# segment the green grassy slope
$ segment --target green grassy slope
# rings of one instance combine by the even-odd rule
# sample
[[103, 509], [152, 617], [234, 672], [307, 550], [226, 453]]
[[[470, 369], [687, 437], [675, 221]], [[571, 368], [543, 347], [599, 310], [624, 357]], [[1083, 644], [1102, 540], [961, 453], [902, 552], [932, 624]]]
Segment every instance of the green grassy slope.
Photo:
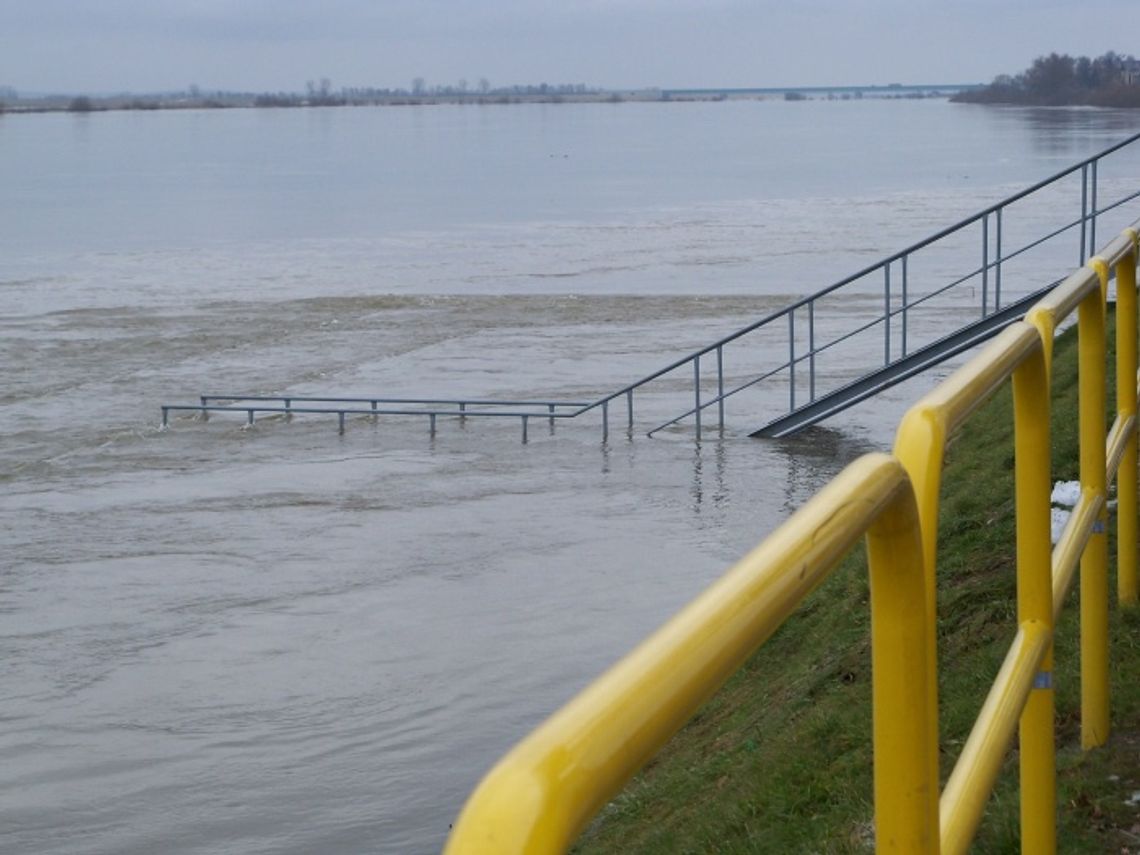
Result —
[[[575, 848], [575, 852], [780, 853], [803, 852], [861, 853], [873, 850], [868, 586], [863, 552], [860, 548], [604, 811]], [[1014, 635], [1016, 606], [1011, 393], [1007, 384], [963, 429], [950, 446], [944, 481], [939, 554], [939, 654], [943, 781], [948, 775]], [[1079, 739], [1078, 602], [1075, 590], [1068, 598], [1056, 641], [1060, 851], [1140, 853], [1140, 616], [1111, 607], [1114, 736], [1106, 749], [1083, 754]], [[1076, 332], [1057, 341], [1053, 409], [1054, 479], [1077, 478]], [[1019, 852], [1016, 749], [1012, 746], [973, 851]]]

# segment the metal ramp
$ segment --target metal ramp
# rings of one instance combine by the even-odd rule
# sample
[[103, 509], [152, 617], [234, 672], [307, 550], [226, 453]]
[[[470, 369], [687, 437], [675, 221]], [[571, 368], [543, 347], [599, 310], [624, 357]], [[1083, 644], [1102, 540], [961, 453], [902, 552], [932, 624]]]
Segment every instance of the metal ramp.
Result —
[[750, 435], [761, 438], [778, 438], [788, 436], [846, 409], [965, 351], [995, 335], [1007, 326], [1021, 318], [1035, 303], [1059, 283], [1058, 280], [982, 319], [971, 323], [955, 332], [912, 353], [902, 359], [822, 396], [770, 422]]
[[[162, 405], [163, 427], [172, 412], [189, 412], [205, 421], [211, 412], [244, 414], [250, 426], [258, 413], [288, 420], [298, 414], [334, 414], [343, 433], [347, 417], [421, 417], [434, 435], [439, 420], [517, 419], [525, 443], [531, 422], [542, 419], [553, 426], [590, 414], [600, 422], [602, 443], [610, 438], [612, 409], [622, 410], [618, 423], [630, 437], [640, 428], [649, 435], [690, 426], [698, 442], [710, 428], [723, 435], [731, 415], [734, 421], [768, 421], [750, 437], [786, 437], [974, 346], [1024, 314], [1052, 285], [1039, 285], [1058, 270], [1084, 264], [1095, 250], [1098, 223], [1113, 231], [1137, 220], [1140, 190], [1135, 190], [1139, 133], [981, 211], [596, 400], [458, 398], [369, 396], [363, 397], [245, 393], [198, 396], [198, 403]], [[1111, 170], [1134, 177], [1109, 183], [1098, 178], [1099, 167], [1107, 161]], [[828, 243], [823, 238], [811, 262], [823, 269], [828, 261]], [[1110, 190], [1119, 195], [1101, 202]]]

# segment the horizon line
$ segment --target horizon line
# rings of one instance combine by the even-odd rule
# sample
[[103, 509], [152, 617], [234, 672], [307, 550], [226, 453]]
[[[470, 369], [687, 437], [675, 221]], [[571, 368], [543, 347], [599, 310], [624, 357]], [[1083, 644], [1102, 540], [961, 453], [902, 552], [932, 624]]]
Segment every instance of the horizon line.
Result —
[[[722, 86], [658, 86], [654, 85], [618, 87], [596, 86], [581, 84], [548, 84], [544, 83], [510, 84], [494, 87], [483, 93], [475, 89], [463, 91], [449, 85], [442, 85], [418, 94], [422, 97], [436, 95], [463, 95], [471, 97], [508, 93], [520, 89], [535, 89], [548, 85], [552, 91], [575, 86], [585, 86], [585, 92], [605, 94], [643, 92], [710, 94], [715, 93], [750, 93], [813, 92], [936, 89], [962, 89], [988, 85], [980, 82], [930, 83], [889, 83], [814, 85]], [[0, 100], [6, 93], [16, 100], [31, 98], [63, 98], [83, 96], [101, 98], [140, 96], [158, 96], [189, 95], [197, 89], [197, 97], [209, 95], [247, 95], [268, 94], [305, 95], [301, 89], [249, 89], [197, 87], [194, 83], [182, 88], [138, 90], [131, 89], [70, 91], [58, 90], [21, 90], [13, 86], [0, 84]], [[399, 94], [414, 94], [412, 90], [404, 87], [362, 86], [342, 86], [329, 92], [369, 91]]]

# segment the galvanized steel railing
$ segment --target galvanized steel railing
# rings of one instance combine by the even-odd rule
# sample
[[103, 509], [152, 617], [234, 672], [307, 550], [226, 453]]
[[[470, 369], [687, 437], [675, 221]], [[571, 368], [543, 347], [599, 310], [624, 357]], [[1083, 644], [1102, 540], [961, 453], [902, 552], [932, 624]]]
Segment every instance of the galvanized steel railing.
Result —
[[[917, 349], [934, 343], [948, 331], [944, 315], [932, 320], [935, 311], [950, 312], [958, 325], [988, 318], [1025, 294], [1010, 298], [1006, 275], [1012, 264], [1026, 262], [1028, 255], [1072, 232], [1080, 237], [1074, 255], [1082, 265], [1095, 246], [1098, 219], [1140, 197], [1140, 191], [1127, 193], [1099, 207], [1104, 190], [1100, 166], [1110, 157], [1132, 147], [1140, 138], [1139, 133], [833, 284], [768, 315], [613, 392], [590, 402], [464, 400], [227, 395], [205, 395], [200, 403], [163, 406], [163, 425], [171, 412], [242, 412], [252, 424], [256, 413], [283, 415], [316, 412], [338, 415], [342, 432], [347, 415], [427, 416], [433, 434], [438, 418], [501, 417], [520, 418], [524, 442], [530, 418], [573, 419], [595, 410], [600, 413], [603, 443], [609, 439], [611, 405], [623, 409], [626, 433], [635, 431], [635, 395], [650, 415], [649, 436], [690, 419], [699, 442], [713, 406], [716, 426], [722, 432], [726, 424], [726, 402], [751, 390], [764, 390], [764, 397], [742, 406], [749, 420], [769, 422], [813, 402], [846, 381], [833, 379], [838, 374], [850, 375], [853, 363], [863, 375], [898, 366]], [[1032, 235], [1014, 249], [1008, 250], [1015, 206], [1031, 199], [1033, 217], [1048, 207], [1038, 197], [1063, 190], [1075, 193], [1063, 223], [1051, 226], [1023, 225], [1021, 231]], [[663, 412], [675, 412], [677, 397], [687, 395], [692, 405], [662, 421]], [[882, 359], [865, 357], [879, 346], [867, 344], [867, 336], [880, 336]], [[855, 310], [852, 300], [876, 305], [872, 312]], [[774, 409], [771, 402], [786, 394], [786, 408]], [[1068, 178], [1079, 178], [1079, 187], [1061, 187]], [[668, 404], [653, 399], [664, 388]], [[291, 405], [300, 400], [311, 403], [307, 410]], [[920, 276], [923, 263], [935, 268]], [[922, 291], [925, 279], [938, 283]], [[1049, 270], [1069, 262], [1048, 263]]]
[[[961, 853], [969, 847], [1014, 732], [1019, 728], [1022, 848], [1024, 852], [1051, 853], [1057, 848], [1052, 641], [1054, 623], [1080, 562], [1081, 732], [1085, 749], [1103, 745], [1109, 735], [1106, 486], [1118, 473], [1118, 598], [1129, 607], [1137, 603], [1137, 230], [1130, 228], [907, 412], [899, 427], [893, 455], [866, 454], [842, 473], [714, 585], [515, 747], [483, 780], [458, 817], [446, 853], [562, 852], [593, 816], [776, 629], [865, 533], [871, 579], [875, 836], [878, 851]], [[949, 436], [1007, 380], [1012, 380], [1014, 403], [1017, 578], [1017, 625], [1014, 639], [943, 791], [939, 794], [938, 750], [936, 545], [943, 457]], [[1054, 330], [1071, 312], [1078, 312], [1081, 497], [1055, 549], [1050, 545], [1050, 381]], [[1116, 273], [1117, 419], [1105, 432], [1106, 297], [1110, 271]]]
[[378, 416], [391, 415], [428, 417], [430, 434], [435, 435], [438, 417], [456, 417], [462, 421], [468, 417], [482, 417], [517, 418], [521, 420], [523, 442], [527, 441], [530, 418], [546, 418], [552, 427], [556, 419], [575, 418], [589, 403], [557, 401], [525, 401], [474, 399], [436, 399], [276, 395], [202, 394], [198, 405], [162, 405], [162, 428], [168, 427], [170, 412], [185, 411], [196, 413], [207, 421], [211, 412], [233, 412], [246, 414], [248, 424], [252, 426], [258, 413], [278, 415], [288, 419], [297, 414], [334, 414], [338, 416], [340, 433], [344, 433], [346, 415]]
[[[692, 417], [698, 440], [702, 430], [702, 411], [716, 405], [719, 426], [724, 429], [726, 400], [772, 378], [780, 378], [787, 388], [787, 413], [817, 399], [818, 361], [822, 355], [878, 327], [882, 333], [882, 360], [865, 365], [866, 372], [887, 368], [905, 358], [912, 349], [911, 321], [915, 311], [969, 283], [977, 282], [981, 302], [971, 307], [966, 301], [960, 308], [976, 310], [978, 320], [1003, 308], [1003, 267], [1070, 231], [1079, 230], [1078, 263], [1083, 265], [1095, 244], [1098, 218], [1140, 197], [1140, 191], [1131, 192], [1098, 209], [1099, 165], [1106, 157], [1132, 146], [1140, 137], [1136, 134], [888, 257], [723, 338], [604, 398], [611, 401], [671, 372], [693, 366], [693, 407], [649, 430], [650, 435]], [[1030, 198], [1079, 173], [1080, 179], [1080, 214], [1009, 252], [1004, 251], [1004, 215], [1014, 204]], [[916, 255], [978, 226], [979, 264], [920, 296], [913, 297], [910, 270]], [[751, 334], [786, 325], [784, 360], [726, 389], [725, 348]], [[817, 308], [822, 301], [875, 277], [881, 277], [881, 312], [867, 320], [844, 328], [825, 340], [821, 335]], [[702, 396], [702, 358], [715, 358], [715, 396]], [[806, 390], [799, 368], [806, 362]], [[897, 271], [896, 285], [892, 285], [892, 271]], [[897, 317], [898, 330], [891, 325]]]

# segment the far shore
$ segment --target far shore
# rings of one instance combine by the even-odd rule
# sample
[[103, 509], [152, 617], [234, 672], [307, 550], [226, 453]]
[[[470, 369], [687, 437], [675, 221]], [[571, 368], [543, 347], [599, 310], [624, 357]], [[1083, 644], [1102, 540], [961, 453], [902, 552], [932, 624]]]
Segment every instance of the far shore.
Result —
[[543, 90], [541, 86], [484, 92], [447, 91], [418, 93], [403, 91], [345, 90], [337, 94], [257, 93], [188, 93], [85, 95], [4, 96], [0, 90], [0, 114], [61, 112], [80, 113], [133, 110], [269, 109], [346, 106], [392, 106], [617, 103], [688, 102], [710, 102], [734, 100], [779, 100], [783, 101], [946, 98], [976, 88], [976, 84], [903, 85], [902, 84], [866, 86], [715, 89], [681, 89], [585, 90], [581, 88]]

